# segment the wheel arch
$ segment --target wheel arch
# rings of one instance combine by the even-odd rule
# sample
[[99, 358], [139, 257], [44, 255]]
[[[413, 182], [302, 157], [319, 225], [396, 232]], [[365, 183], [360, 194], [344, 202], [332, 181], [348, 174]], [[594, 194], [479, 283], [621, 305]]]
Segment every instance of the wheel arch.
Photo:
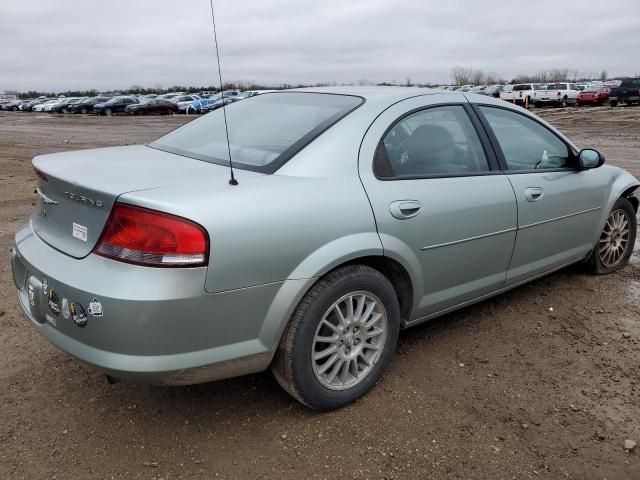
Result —
[[640, 203], [639, 199], [634, 195], [633, 195], [636, 190], [638, 189], [639, 185], [633, 185], [625, 190], [622, 194], [621, 196], [622, 196], [628, 199], [633, 206], [636, 213], [637, 214], [639, 209]]
[[365, 265], [377, 270], [385, 276], [391, 283], [398, 297], [401, 315], [401, 326], [410, 318], [415, 298], [415, 283], [409, 270], [399, 261], [383, 254], [381, 247], [378, 251], [364, 251], [343, 257], [340, 262], [329, 262], [313, 276], [308, 278], [292, 278], [284, 282], [274, 299], [266, 315], [260, 334], [260, 339], [264, 346], [274, 355], [284, 332], [299, 304], [320, 278], [324, 277], [334, 271], [349, 265]]
[[620, 169], [615, 169], [619, 172], [611, 180], [611, 187], [609, 191], [609, 195], [602, 211], [600, 222], [591, 243], [595, 246], [605, 225], [610, 212], [618, 198], [625, 197], [630, 201], [634, 207], [637, 214], [639, 201], [633, 194], [640, 186], [640, 182], [632, 175], [624, 170]]

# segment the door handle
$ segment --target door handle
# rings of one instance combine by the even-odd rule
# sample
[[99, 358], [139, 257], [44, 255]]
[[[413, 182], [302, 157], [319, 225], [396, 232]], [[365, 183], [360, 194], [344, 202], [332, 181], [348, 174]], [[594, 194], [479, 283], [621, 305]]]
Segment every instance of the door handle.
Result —
[[422, 205], [419, 201], [411, 200], [401, 200], [392, 202], [389, 207], [391, 215], [395, 218], [402, 220], [412, 218], [416, 216], [420, 213], [422, 209]]
[[526, 189], [525, 190], [524, 195], [527, 201], [531, 202], [535, 202], [543, 198], [544, 194], [543, 189], [539, 187], [530, 187]]

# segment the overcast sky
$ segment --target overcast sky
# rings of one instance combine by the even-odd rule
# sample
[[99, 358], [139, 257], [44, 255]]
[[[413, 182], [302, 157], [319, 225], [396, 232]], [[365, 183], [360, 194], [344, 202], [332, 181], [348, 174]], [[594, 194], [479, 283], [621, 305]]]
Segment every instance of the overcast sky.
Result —
[[[448, 82], [452, 66], [460, 65], [494, 71], [508, 79], [519, 73], [534, 73], [543, 69], [566, 68], [584, 73], [607, 70], [610, 76], [640, 73], [640, 0], [579, 0], [530, 1], [458, 0], [214, 0], [222, 66], [223, 80], [268, 83], [295, 83], [381, 81]], [[218, 81], [211, 22], [209, 0], [0, 0], [0, 93], [6, 89], [30, 90], [109, 89], [133, 86], [210, 85]]]

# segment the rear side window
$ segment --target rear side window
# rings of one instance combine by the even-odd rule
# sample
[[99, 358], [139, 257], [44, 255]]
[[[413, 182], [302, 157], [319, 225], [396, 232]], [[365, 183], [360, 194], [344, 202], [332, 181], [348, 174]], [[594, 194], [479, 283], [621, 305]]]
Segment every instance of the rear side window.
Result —
[[[377, 155], [384, 155], [395, 177], [418, 177], [434, 175], [439, 176], [469, 174], [485, 172], [490, 169], [479, 138], [464, 108], [456, 105], [429, 108], [409, 115], [398, 121], [384, 137], [377, 151]], [[389, 176], [376, 171], [377, 176]], [[380, 159], [376, 159], [376, 165], [381, 164]]]
[[504, 109], [491, 107], [481, 106], [480, 109], [488, 122], [498, 141], [509, 170], [514, 171], [524, 171], [544, 169], [570, 168], [570, 152], [566, 144], [549, 130], [537, 122], [521, 114]]
[[[324, 131], [363, 103], [363, 98], [355, 96], [301, 92], [289, 92], [260, 95], [228, 104], [226, 108], [231, 155], [234, 167], [266, 173], [272, 173]], [[224, 120], [224, 111], [220, 108], [173, 131], [151, 143], [150, 147], [209, 162], [225, 165], [230, 164]]]

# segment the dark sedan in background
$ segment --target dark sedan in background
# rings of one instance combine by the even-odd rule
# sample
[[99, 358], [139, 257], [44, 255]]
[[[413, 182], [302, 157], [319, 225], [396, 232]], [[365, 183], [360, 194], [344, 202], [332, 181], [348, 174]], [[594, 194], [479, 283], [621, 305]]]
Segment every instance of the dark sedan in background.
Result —
[[83, 113], [81, 114], [93, 113], [94, 106], [99, 103], [105, 103], [111, 99], [108, 97], [99, 96], [95, 97], [89, 97], [77, 102], [72, 103], [67, 106], [68, 113]]
[[22, 100], [12, 100], [12, 101], [4, 103], [3, 104], [1, 108], [2, 109], [8, 111], [18, 111], [20, 106], [24, 103], [26, 103]]
[[59, 103], [53, 107], [51, 111], [57, 113], [68, 113], [70, 112], [69, 108], [74, 105], [86, 99], [88, 97], [73, 97], [64, 100]]
[[137, 98], [125, 96], [121, 96], [119, 97], [115, 97], [111, 99], [104, 103], [99, 103], [94, 105], [94, 112], [100, 115], [105, 115], [109, 116], [113, 114], [121, 113], [125, 113], [125, 110], [128, 105], [136, 104], [140, 102]]
[[127, 113], [135, 115], [170, 115], [178, 112], [179, 108], [177, 104], [165, 99], [155, 98], [147, 98], [138, 103], [131, 104], [126, 106], [125, 111]]

